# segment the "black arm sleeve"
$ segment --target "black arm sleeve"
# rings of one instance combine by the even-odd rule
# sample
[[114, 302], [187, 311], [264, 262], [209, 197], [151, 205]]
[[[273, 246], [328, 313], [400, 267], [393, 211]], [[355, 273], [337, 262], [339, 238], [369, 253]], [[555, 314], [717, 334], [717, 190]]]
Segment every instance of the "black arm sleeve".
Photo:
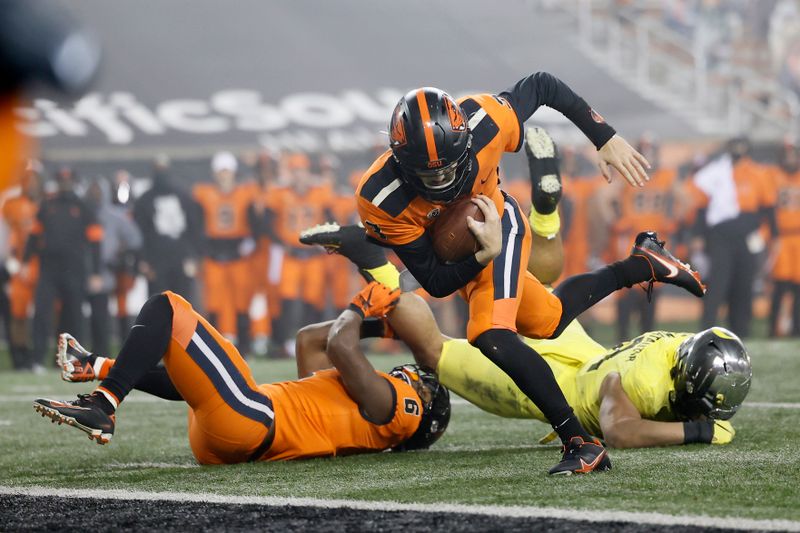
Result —
[[435, 254], [428, 234], [424, 234], [414, 241], [405, 245], [392, 247], [395, 252], [414, 277], [431, 296], [438, 297], [445, 297], [463, 287], [483, 270], [485, 266], [480, 264], [473, 255], [458, 263], [450, 264], [442, 263]]
[[512, 87], [499, 95], [509, 101], [519, 118], [521, 137], [523, 133], [522, 125], [540, 106], [545, 105], [559, 111], [578, 127], [596, 147], [600, 148], [616, 133], [614, 129], [604, 121], [600, 115], [593, 111], [587, 103], [562, 81], [546, 72], [537, 72], [519, 81]]

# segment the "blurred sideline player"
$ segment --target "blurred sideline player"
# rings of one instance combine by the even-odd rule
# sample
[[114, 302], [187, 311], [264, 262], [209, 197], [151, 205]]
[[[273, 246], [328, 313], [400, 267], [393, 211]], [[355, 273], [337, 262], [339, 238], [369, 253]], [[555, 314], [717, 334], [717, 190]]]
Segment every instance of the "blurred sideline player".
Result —
[[[390, 149], [377, 159], [362, 179], [357, 194], [360, 216], [372, 241], [392, 248], [424, 289], [437, 298], [459, 290], [470, 306], [467, 339], [503, 369], [545, 414], [565, 445], [564, 459], [550, 470], [551, 475], [607, 469], [611, 464], [604, 449], [578, 421], [543, 358], [518, 338], [516, 332], [534, 338], [556, 338], [574, 318], [619, 288], [653, 280], [674, 283], [701, 297], [704, 290], [697, 274], [671, 256], [651, 232], [638, 235], [631, 257], [593, 272], [570, 278], [551, 294], [528, 272], [522, 259], [529, 256], [533, 235], [514, 198], [501, 191], [496, 168], [504, 152], [519, 150], [524, 144], [543, 168], [533, 186], [531, 217], [545, 240], [557, 232], [550, 230], [557, 219], [556, 200], [562, 194], [554, 143], [545, 135], [525, 139], [522, 125], [542, 104], [555, 108], [576, 124], [597, 148], [604, 175], [611, 177], [607, 165], [612, 164], [632, 186], [642, 186], [647, 179], [645, 159], [563, 82], [542, 72], [526, 77], [499, 95], [481, 94], [464, 97], [458, 103], [441, 90], [427, 87], [408, 92], [399, 102], [390, 118]], [[484, 222], [467, 221], [481, 249], [458, 263], [448, 264], [438, 260], [426, 230], [441, 212], [460, 196], [471, 197], [484, 214]]]
[[238, 164], [234, 155], [229, 152], [218, 152], [213, 158], [211, 164], [214, 180], [213, 184], [203, 183], [195, 186], [192, 194], [202, 213], [203, 227], [203, 242], [201, 249], [203, 256], [203, 293], [206, 310], [210, 314], [211, 322], [233, 340], [245, 357], [250, 351], [250, 323], [249, 312], [252, 293], [250, 257], [254, 250], [258, 222], [253, 204], [257, 193], [251, 184], [238, 184], [236, 176]]
[[[673, 213], [673, 189], [677, 174], [675, 168], [661, 166], [660, 147], [650, 134], [644, 134], [637, 143], [637, 150], [645, 156], [651, 164], [650, 181], [645, 188], [629, 188], [617, 187], [618, 191], [614, 195], [615, 215], [611, 221], [611, 237], [612, 258], [624, 257], [628, 252], [627, 246], [638, 232], [638, 228], [647, 228], [670, 240], [676, 229]], [[628, 339], [632, 315], [638, 315], [639, 331], [653, 330], [656, 312], [658, 289], [654, 288], [647, 293], [634, 289], [623, 290], [617, 297], [617, 306], [618, 342]]]
[[43, 192], [42, 175], [43, 168], [38, 160], [30, 160], [21, 181], [19, 194], [6, 199], [2, 207], [2, 216], [10, 231], [9, 239], [10, 256], [6, 263], [6, 270], [10, 273], [9, 293], [11, 321], [9, 333], [9, 347], [14, 368], [19, 369], [31, 367], [31, 344], [30, 315], [39, 274], [39, 261], [37, 256], [30, 260], [27, 269], [22, 269], [26, 244], [36, 221], [36, 216]]
[[[733, 439], [735, 432], [728, 419], [733, 416], [747, 395], [751, 380], [750, 360], [742, 342], [728, 330], [716, 327], [695, 334], [651, 331], [608, 350], [589, 337], [576, 319], [557, 338], [548, 340], [523, 339], [525, 343], [543, 356], [584, 427], [613, 447], [624, 448], [700, 443], [727, 444]], [[387, 315], [387, 333], [407, 344], [421, 367], [434, 369], [443, 385], [485, 411], [504, 417], [547, 421], [544, 415], [504, 372], [464, 339], [455, 339], [442, 335], [430, 308], [423, 299], [412, 293], [404, 293], [395, 309]], [[346, 227], [338, 229], [319, 227], [306, 233], [304, 241], [325, 245], [353, 259], [367, 279], [383, 280], [392, 287], [400, 275], [390, 263], [375, 267], [383, 256], [382, 250], [359, 238], [360, 228]], [[541, 242], [531, 253], [531, 265], [540, 269], [543, 284], [558, 279], [563, 261], [561, 245], [555, 240]], [[305, 343], [324, 344], [331, 322], [309, 325], [301, 332]], [[554, 431], [540, 441], [548, 442], [557, 436]]]
[[282, 249], [282, 257], [271, 258], [275, 263], [276, 271], [269, 274], [279, 279], [280, 312], [273, 327], [275, 345], [279, 356], [291, 355], [294, 350], [294, 334], [303, 322], [303, 317], [314, 317], [319, 320], [325, 305], [325, 257], [323, 253], [303, 247], [298, 240], [298, 233], [308, 226], [321, 223], [331, 218], [329, 207], [329, 190], [315, 182], [316, 177], [312, 174], [308, 157], [300, 153], [291, 153], [281, 159], [282, 171], [287, 180], [287, 186], [274, 191], [268, 207], [270, 223], [266, 221], [265, 228], [273, 243], [280, 245]]
[[770, 335], [774, 337], [781, 336], [781, 307], [786, 296], [791, 294], [792, 299], [791, 314], [791, 336], [796, 337], [800, 336], [800, 156], [797, 145], [790, 141], [785, 143], [779, 167], [773, 171], [777, 200], [776, 204], [777, 236], [781, 241], [770, 261], [773, 289], [769, 319]]
[[133, 387], [170, 400], [185, 400], [189, 405], [189, 440], [194, 456], [200, 464], [224, 464], [330, 456], [381, 451], [392, 448], [401, 450], [427, 448], [445, 432], [450, 416], [449, 393], [432, 374], [414, 365], [400, 366], [387, 373], [376, 372], [358, 346], [365, 318], [383, 316], [396, 305], [400, 292], [373, 282], [357, 295], [349, 309], [343, 311], [333, 325], [326, 343], [313, 349], [306, 343], [298, 343], [297, 363], [306, 370], [294, 381], [257, 385], [250, 370], [238, 351], [181, 297], [169, 291], [152, 297], [142, 308], [116, 360], [111, 360], [88, 353], [68, 334], [59, 335], [59, 359], [64, 380], [84, 381], [100, 377], [103, 382], [90, 394], [81, 394], [76, 402], [36, 399], [33, 408], [52, 419], [79, 428], [100, 444], [107, 443], [114, 434], [116, 409]]

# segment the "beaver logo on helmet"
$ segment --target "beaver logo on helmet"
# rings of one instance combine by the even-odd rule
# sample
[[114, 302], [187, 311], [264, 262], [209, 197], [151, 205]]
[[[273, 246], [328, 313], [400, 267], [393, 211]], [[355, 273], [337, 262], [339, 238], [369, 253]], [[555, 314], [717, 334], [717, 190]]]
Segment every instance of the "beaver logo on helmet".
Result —
[[404, 146], [407, 142], [405, 128], [403, 120], [399, 116], [402, 112], [401, 106], [398, 104], [393, 112], [394, 120], [392, 120], [390, 136], [390, 146], [393, 148], [398, 148]]
[[444, 101], [449, 118], [452, 132], [462, 132], [466, 131], [467, 123], [466, 118], [464, 115], [463, 111], [455, 106], [453, 100], [450, 98], [445, 98]]

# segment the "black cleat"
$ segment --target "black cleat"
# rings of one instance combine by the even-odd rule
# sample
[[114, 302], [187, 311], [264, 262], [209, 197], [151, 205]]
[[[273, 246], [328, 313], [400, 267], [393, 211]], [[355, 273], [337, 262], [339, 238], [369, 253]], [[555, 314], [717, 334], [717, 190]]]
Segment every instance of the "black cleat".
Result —
[[562, 195], [562, 188], [557, 147], [547, 132], [541, 128], [535, 127], [526, 129], [524, 146], [528, 161], [532, 188], [532, 204], [536, 212], [545, 215], [555, 212]]
[[299, 239], [302, 244], [322, 246], [329, 253], [336, 253], [345, 257], [355, 264], [364, 274], [364, 270], [376, 268], [384, 265], [388, 262], [383, 248], [367, 240], [364, 228], [359, 225], [351, 225], [341, 226], [333, 221], [311, 227], [301, 232]]
[[577, 436], [571, 438], [568, 444], [562, 446], [562, 460], [549, 471], [549, 475], [562, 475], [583, 474], [595, 471], [603, 471], [611, 469], [611, 462], [605, 449], [600, 441], [595, 438], [589, 442], [584, 441], [582, 437]]
[[646, 231], [638, 234], [631, 252], [631, 256], [637, 256], [645, 258], [649, 263], [652, 274], [647, 290], [648, 294], [652, 288], [652, 283], [656, 281], [675, 285], [683, 288], [697, 297], [702, 297], [706, 291], [706, 287], [702, 282], [700, 275], [687, 264], [679, 260], [664, 248], [665, 241], [659, 241], [656, 232]]
[[94, 440], [99, 444], [107, 444], [113, 436], [115, 424], [115, 415], [106, 413], [99, 404], [98, 393], [78, 395], [78, 399], [73, 401], [60, 401], [40, 398], [35, 400], [33, 406], [36, 411], [50, 418], [53, 422], [64, 423], [75, 427], [88, 434], [90, 439]]

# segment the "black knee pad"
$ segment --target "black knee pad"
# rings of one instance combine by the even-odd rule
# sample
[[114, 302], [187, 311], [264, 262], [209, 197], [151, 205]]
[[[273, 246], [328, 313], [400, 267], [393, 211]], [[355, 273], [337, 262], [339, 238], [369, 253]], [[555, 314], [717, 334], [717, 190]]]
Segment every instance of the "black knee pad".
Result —
[[172, 307], [167, 296], [164, 293], [151, 296], [140, 310], [135, 322], [136, 325], [167, 325], [171, 327], [173, 312]]

